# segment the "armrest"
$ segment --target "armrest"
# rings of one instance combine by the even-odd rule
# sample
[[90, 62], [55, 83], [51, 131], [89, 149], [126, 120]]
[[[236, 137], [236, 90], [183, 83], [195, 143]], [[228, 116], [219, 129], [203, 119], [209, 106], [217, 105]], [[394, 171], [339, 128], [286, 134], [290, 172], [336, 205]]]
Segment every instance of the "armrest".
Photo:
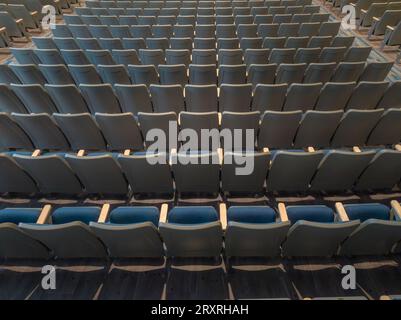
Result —
[[367, 10], [363, 9], [361, 9], [361, 13], [362, 11], [365, 15], [367, 12]]
[[315, 152], [315, 148], [310, 146], [307, 148], [307, 152], [311, 153]]
[[401, 207], [400, 203], [396, 200], [392, 200], [391, 203], [391, 207], [392, 207], [391, 211], [394, 216], [394, 219], [397, 220], [401, 220]]
[[123, 155], [125, 156], [129, 156], [131, 152], [131, 150], [130, 149], [126, 149], [125, 151], [124, 149]]
[[392, 26], [388, 25], [386, 25], [386, 29], [391, 30], [389, 31], [393, 31], [396, 29]]
[[38, 12], [37, 11], [33, 11], [29, 13], [31, 14], [29, 15], [34, 16], [38, 14]]
[[354, 146], [353, 148], [353, 152], [358, 153], [362, 152], [361, 151], [361, 150], [358, 146]]
[[355, 7], [356, 7], [356, 4], [352, 2], [348, 4], [352, 6]]
[[0, 27], [0, 32], [5, 32], [6, 30], [6, 28], [4, 27]]
[[51, 210], [52, 209], [51, 205], [48, 204], [43, 207], [39, 217], [37, 221], [37, 224], [44, 224], [48, 222], [49, 222], [50, 218]]
[[223, 163], [223, 155], [224, 157], [223, 153], [223, 149], [222, 148], [218, 148], [217, 151], [217, 152], [219, 159], [219, 164], [222, 165]]
[[82, 149], [78, 151], [77, 156], [80, 157], [84, 156], [85, 154], [85, 150]]
[[262, 149], [263, 153], [269, 153], [270, 152], [269, 148], [266, 147]]
[[16, 19], [15, 21], [17, 24], [21, 24], [23, 21], [23, 20], [21, 17], [20, 19]]
[[225, 203], [220, 203], [219, 208], [220, 221], [222, 226], [222, 229], [225, 230], [226, 230], [227, 224], [227, 208]]
[[160, 213], [159, 222], [166, 223], [167, 221], [168, 205], [169, 204], [165, 203], [161, 205]]
[[382, 300], [392, 300], [390, 296], [386, 295], [382, 295], [382, 297], [381, 295], [379, 299]]
[[401, 144], [396, 144], [394, 147], [395, 150], [400, 151], [401, 151]]
[[98, 222], [101, 223], [105, 223], [107, 221], [109, 214], [110, 208], [110, 204], [107, 203], [103, 205], [99, 216]]
[[371, 18], [376, 22], [380, 21], [380, 18], [376, 17]]
[[41, 150], [39, 149], [35, 149], [31, 156], [33, 157], [37, 157], [41, 155]]
[[284, 203], [279, 203], [278, 205], [279, 215], [282, 222], [286, 222], [288, 221], [288, 217], [285, 205]]
[[218, 112], [218, 122], [219, 126], [221, 126], [222, 118], [222, 113], [220, 112]]
[[339, 217], [340, 221], [344, 222], [349, 221], [349, 219], [344, 207], [342, 203], [340, 202], [336, 202], [335, 205], [336, 211]]

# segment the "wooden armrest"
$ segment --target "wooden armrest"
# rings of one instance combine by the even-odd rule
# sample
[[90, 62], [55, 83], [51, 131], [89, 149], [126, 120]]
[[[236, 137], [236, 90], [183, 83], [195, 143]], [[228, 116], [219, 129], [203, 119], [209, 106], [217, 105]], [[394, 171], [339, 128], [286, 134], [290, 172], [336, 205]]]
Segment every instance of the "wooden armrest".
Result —
[[0, 32], [5, 32], [6, 30], [6, 28], [4, 27], [0, 27]]
[[307, 152], [311, 153], [315, 152], [315, 151], [314, 147], [309, 146], [307, 149]]
[[218, 122], [219, 126], [221, 126], [222, 118], [222, 113], [220, 112], [218, 112]]
[[382, 300], [392, 300], [390, 296], [386, 295], [382, 295], [382, 297], [381, 295], [379, 299]]
[[345, 209], [342, 203], [340, 202], [336, 202], [335, 205], [336, 211], [340, 219], [340, 221], [344, 222], [349, 221], [349, 219]]
[[222, 148], [218, 148], [217, 151], [217, 152], [219, 159], [219, 164], [222, 165], [223, 163], [223, 150]]
[[269, 148], [266, 147], [262, 149], [263, 153], [269, 153], [270, 152]]
[[278, 205], [279, 215], [282, 222], [286, 222], [288, 221], [288, 217], [285, 205], [284, 203], [279, 203]]
[[85, 150], [82, 149], [78, 151], [77, 156], [80, 157], [84, 156], [85, 154]]
[[19, 24], [23, 22], [23, 20], [21, 17], [20, 19], [16, 19], [15, 22]]
[[226, 230], [227, 224], [227, 207], [225, 203], [220, 203], [219, 208], [220, 221], [222, 226], [222, 229], [225, 230]]
[[107, 203], [103, 205], [99, 216], [98, 223], [106, 223], [106, 222], [108, 218], [110, 208], [110, 204]]
[[38, 14], [38, 12], [37, 11], [33, 11], [29, 13], [31, 14], [29, 15], [34, 16]]
[[167, 221], [168, 205], [169, 204], [165, 203], [161, 205], [160, 213], [159, 222], [166, 223]]
[[123, 155], [125, 156], [129, 156], [131, 152], [131, 150], [130, 149], [126, 149], [125, 151], [124, 149]]
[[367, 12], [368, 11], [364, 9], [360, 9], [362, 10], [360, 11], [366, 14]]
[[380, 18], [376, 17], [371, 18], [376, 22], [380, 21]]
[[48, 222], [49, 222], [51, 214], [51, 209], [52, 209], [51, 205], [48, 204], [43, 207], [39, 217], [37, 221], [37, 224], [44, 224]]
[[39, 149], [35, 149], [31, 156], [33, 157], [37, 157], [41, 155], [41, 150]]
[[396, 200], [392, 200], [391, 203], [392, 210], [391, 211], [394, 216], [394, 218], [397, 218], [397, 220], [401, 220], [401, 207], [400, 203]]
[[350, 5], [354, 7], [356, 7], [356, 4], [352, 2], [348, 5]]
[[386, 28], [387, 29], [391, 31], [394, 31], [395, 29], [393, 26], [387, 25]]
[[358, 146], [354, 146], [353, 148], [353, 152], [358, 153], [362, 152], [361, 151], [361, 150]]
[[401, 144], [396, 144], [394, 147], [395, 150], [400, 151], [401, 151]]

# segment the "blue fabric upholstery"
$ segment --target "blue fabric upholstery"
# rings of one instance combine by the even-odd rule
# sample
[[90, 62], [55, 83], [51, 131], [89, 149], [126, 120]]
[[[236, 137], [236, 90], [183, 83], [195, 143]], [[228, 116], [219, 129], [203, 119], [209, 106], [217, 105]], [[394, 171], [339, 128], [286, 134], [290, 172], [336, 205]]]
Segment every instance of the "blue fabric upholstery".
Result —
[[334, 222], [334, 213], [332, 209], [326, 206], [322, 205], [299, 205], [297, 206], [290, 206], [286, 207], [289, 221], [293, 224], [300, 220], [304, 220], [312, 222], [316, 222], [327, 223]]
[[276, 219], [276, 215], [275, 210], [268, 206], [233, 206], [228, 209], [227, 214], [227, 220], [232, 221], [246, 223], [274, 223]]
[[168, 214], [168, 222], [172, 223], [181, 224], [192, 224], [207, 223], [219, 220], [217, 212], [214, 207], [210, 206], [185, 206], [181, 207], [174, 207]]
[[67, 223], [75, 221], [79, 221], [88, 224], [91, 222], [96, 222], [98, 221], [101, 209], [100, 207], [62, 207], [57, 209], [56, 209], [52, 215], [52, 220], [53, 224], [60, 224]]
[[30, 156], [32, 155], [32, 151], [4, 151], [6, 152], [2, 152], [2, 154], [6, 154], [11, 156], [18, 155]]
[[362, 222], [366, 220], [371, 219], [390, 220], [390, 208], [382, 204], [378, 203], [366, 203], [364, 204], [352, 204], [344, 205], [345, 210], [350, 220], [358, 220], [358, 219]]
[[0, 211], [0, 223], [4, 223], [7, 222], [16, 224], [23, 223], [36, 223], [40, 215], [42, 209], [40, 208], [6, 208], [1, 210]]
[[158, 208], [154, 207], [134, 207], [130, 206], [128, 207], [118, 207], [113, 210], [110, 214], [109, 222], [113, 224], [129, 224], [145, 222], [152, 222], [157, 228], [159, 221], [159, 212]]

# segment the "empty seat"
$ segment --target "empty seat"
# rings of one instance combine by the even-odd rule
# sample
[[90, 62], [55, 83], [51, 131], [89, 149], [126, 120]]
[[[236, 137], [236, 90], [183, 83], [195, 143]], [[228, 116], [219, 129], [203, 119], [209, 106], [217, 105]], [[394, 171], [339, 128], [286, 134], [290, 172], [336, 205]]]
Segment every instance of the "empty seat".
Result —
[[344, 57], [344, 61], [348, 62], [352, 62], [365, 61], [367, 60], [372, 50], [372, 46], [359, 46], [357, 47], [350, 47], [347, 51]]
[[246, 82], [246, 66], [245, 64], [242, 64], [238, 65], [220, 65], [219, 69], [218, 80], [219, 85], [224, 84], [242, 84]]
[[322, 83], [316, 83], [306, 84], [298, 83], [294, 83], [289, 86], [286, 98], [283, 108], [283, 111], [289, 111], [300, 110], [304, 111], [311, 110], [314, 108], [322, 87]]
[[56, 106], [55, 106], [47, 92], [45, 91], [41, 85], [37, 84], [28, 85], [10, 84], [13, 91], [23, 103], [27, 109], [31, 113], [43, 113], [52, 114], [53, 112], [57, 112]]
[[145, 84], [133, 85], [126, 85], [116, 84], [114, 88], [116, 94], [123, 112], [130, 112], [136, 115], [140, 112], [152, 112], [152, 105], [149, 93], [147, 88]]
[[100, 64], [105, 65], [114, 65], [115, 63], [113, 59], [109, 50], [86, 50], [86, 54], [89, 60], [92, 64], [96, 66]]
[[218, 110], [217, 87], [214, 83], [211, 85], [185, 85], [185, 95], [186, 107], [187, 111], [194, 112], [209, 112]]
[[39, 65], [39, 68], [43, 75], [46, 79], [49, 84], [64, 85], [71, 84], [75, 84], [75, 83], [69, 72], [67, 68], [64, 64], [57, 64], [55, 65]]
[[25, 113], [28, 111], [27, 110], [23, 104], [19, 99], [17, 95], [13, 92], [9, 86], [5, 84], [0, 84], [0, 106], [1, 112], [8, 113], [14, 112], [21, 113]]
[[281, 111], [284, 103], [288, 87], [286, 83], [282, 84], [257, 84], [254, 93], [252, 103], [252, 110], [257, 110], [261, 112], [268, 111], [268, 110], [275, 111]]
[[156, 67], [157, 68], [159, 64], [165, 64], [165, 58], [163, 50], [159, 49], [140, 49], [139, 51], [140, 59], [143, 65], [152, 65]]
[[302, 83], [302, 82], [306, 68], [306, 63], [291, 64], [283, 63], [281, 64], [280, 64], [277, 70], [276, 81], [276, 83], [285, 83], [289, 84], [294, 83]]
[[388, 82], [383, 81], [381, 82], [368, 82], [362, 81], [357, 84], [347, 104], [347, 109], [362, 109], [366, 110], [370, 109], [374, 109], [380, 100], [386, 90], [388, 86]]
[[184, 104], [183, 89], [181, 85], [150, 85], [150, 91], [152, 99], [153, 106], [155, 112], [174, 112], [178, 114], [179, 112], [184, 110]]
[[77, 85], [84, 84], [99, 84], [103, 83], [99, 75], [96, 70], [95, 66], [90, 64], [86, 65], [72, 65], [72, 64], [68, 66], [68, 67], [72, 77]]
[[224, 111], [241, 112], [245, 112], [250, 110], [251, 101], [252, 97], [252, 85], [250, 84], [234, 85], [236, 84], [222, 84], [220, 87], [219, 105], [219, 109], [222, 113]]
[[57, 107], [57, 110], [61, 113], [72, 113], [70, 114], [78, 113], [82, 113], [89, 112], [85, 101], [80, 92], [75, 85], [71, 84], [72, 85], [54, 85], [46, 84], [45, 87], [46, 91], [48, 92], [54, 103]]
[[326, 47], [324, 48], [323, 48], [320, 55], [319, 62], [324, 63], [334, 62], [337, 63], [344, 60], [344, 56], [346, 52], [346, 47]]
[[363, 72], [360, 76], [359, 81], [384, 81], [387, 77], [393, 65], [393, 62], [371, 62], [366, 65], [366, 66]]
[[356, 84], [355, 82], [338, 82], [340, 83], [332, 82], [327, 82], [323, 87], [320, 94], [315, 107], [316, 110], [325, 111], [344, 109], [349, 99], [352, 94]]
[[294, 138], [300, 122], [302, 115], [302, 111], [281, 112], [271, 111], [266, 111], [262, 117], [258, 138], [258, 147], [261, 148], [267, 147], [268, 148], [292, 148]]
[[321, 49], [319, 48], [298, 48], [294, 57], [294, 62], [297, 63], [306, 63], [311, 64], [318, 63], [321, 51]]
[[[188, 49], [179, 49], [175, 48], [177, 49], [167, 49], [166, 52], [166, 61], [167, 65], [184, 65], [187, 69], [191, 61], [190, 50]], [[192, 46], [192, 42], [190, 40], [190, 45]], [[192, 51], [192, 47], [191, 48]]]
[[393, 81], [389, 86], [383, 95], [377, 107], [386, 109], [391, 108], [397, 108], [401, 107], [401, 81]]
[[178, 84], [182, 86], [184, 86], [188, 83], [188, 79], [186, 66], [182, 64], [177, 64], [179, 65], [160, 65], [159, 67], [160, 83], [163, 85], [167, 85]]
[[333, 74], [336, 67], [336, 63], [332, 62], [333, 63], [310, 63], [307, 68], [305, 72], [305, 75], [303, 81], [305, 83], [316, 83], [318, 82], [323, 83], [327, 83], [331, 79]]
[[249, 67], [247, 80], [252, 84], [254, 88], [259, 84], [273, 84], [275, 80], [276, 74], [277, 65], [275, 64], [253, 64]]
[[18, 78], [20, 83], [22, 83], [28, 85], [35, 84], [42, 85], [46, 83], [46, 79], [45, 78], [39, 70], [37, 65], [30, 64], [24, 65], [20, 64], [16, 64], [10, 63], [10, 68]]
[[128, 67], [128, 71], [130, 75], [131, 79], [134, 84], [145, 84], [147, 87], [151, 84], [155, 84], [159, 83], [159, 79], [158, 74], [154, 65], [129, 65]]
[[[169, 40], [166, 38], [148, 38], [145, 40], [147, 48], [147, 50], [164, 50], [169, 48]], [[162, 62], [157, 63], [159, 64], [163, 64], [164, 62], [164, 57], [160, 59]], [[151, 57], [146, 57], [144, 61], [148, 61], [146, 59], [148, 59]], [[146, 52], [146, 55], [149, 55], [149, 52]], [[141, 60], [142, 58], [142, 57], [144, 53], [142, 53]], [[141, 49], [144, 50], [146, 49]]]
[[194, 49], [192, 52], [192, 63], [196, 65], [207, 65], [216, 64], [216, 50], [212, 49]]
[[40, 63], [40, 60], [36, 55], [33, 49], [29, 48], [11, 48], [11, 52], [19, 64], [34, 64], [36, 65]]
[[189, 64], [189, 82], [190, 84], [201, 85], [216, 84], [217, 81], [216, 66], [212, 64], [204, 65]]
[[220, 49], [218, 52], [218, 62], [220, 66], [223, 65], [240, 65], [243, 63], [242, 58], [242, 50], [240, 49]]
[[97, 68], [100, 75], [104, 83], [107, 83], [112, 85], [119, 84], [131, 84], [131, 81], [127, 71], [124, 65], [103, 65], [99, 64]]
[[104, 113], [120, 113], [121, 111], [118, 101], [116, 97], [110, 84], [81, 84], [79, 87], [91, 113], [94, 114], [97, 112]]
[[365, 62], [340, 62], [337, 67], [333, 76], [331, 80], [333, 82], [347, 82], [358, 81], [359, 78], [363, 71], [365, 66]]
[[269, 61], [271, 63], [281, 64], [282, 63], [293, 63], [294, 57], [296, 50], [291, 48], [279, 49], [273, 48], [275, 49], [272, 49], [270, 54]]

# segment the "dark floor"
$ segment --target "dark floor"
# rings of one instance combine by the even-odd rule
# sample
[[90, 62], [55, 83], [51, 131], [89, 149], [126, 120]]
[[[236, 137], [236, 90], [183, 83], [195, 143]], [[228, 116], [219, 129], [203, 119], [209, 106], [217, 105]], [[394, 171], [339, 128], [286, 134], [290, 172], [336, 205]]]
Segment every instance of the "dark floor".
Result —
[[[269, 260], [241, 259], [231, 260], [229, 268], [226, 261], [198, 260], [154, 261], [150, 260], [134, 261], [114, 261], [110, 263], [97, 261], [63, 262], [4, 262], [0, 264], [0, 299], [150, 299], [270, 299], [275, 298], [298, 299], [321, 297], [357, 297], [362, 296], [368, 299], [378, 299], [384, 295], [401, 295], [401, 256], [392, 257], [369, 257], [350, 259], [341, 258], [335, 259], [279, 259], [275, 261]], [[42, 276], [41, 269], [44, 264], [56, 264], [56, 290], [43, 290], [41, 286]], [[347, 264], [355, 265], [357, 286], [355, 290], [343, 290], [341, 284], [342, 277], [341, 267]]]

